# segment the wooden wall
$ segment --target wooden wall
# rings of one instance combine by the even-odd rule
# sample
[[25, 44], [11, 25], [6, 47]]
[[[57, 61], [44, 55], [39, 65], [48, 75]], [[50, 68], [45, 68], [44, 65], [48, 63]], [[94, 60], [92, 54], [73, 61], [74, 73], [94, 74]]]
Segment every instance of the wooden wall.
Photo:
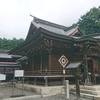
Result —
[[61, 56], [53, 55], [51, 57], [51, 70], [62, 70], [63, 68], [59, 62], [58, 61], [58, 60], [60, 57]]

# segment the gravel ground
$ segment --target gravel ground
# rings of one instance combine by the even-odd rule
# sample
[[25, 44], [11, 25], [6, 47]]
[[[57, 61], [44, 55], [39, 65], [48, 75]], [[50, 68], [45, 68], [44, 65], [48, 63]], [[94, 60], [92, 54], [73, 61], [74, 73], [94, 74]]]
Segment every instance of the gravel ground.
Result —
[[[12, 94], [12, 87], [7, 87], [9, 86], [5, 87], [0, 87], [0, 100], [10, 98], [10, 97]], [[65, 97], [64, 94], [60, 94], [62, 95], [50, 96], [51, 97], [37, 98], [31, 100], [65, 100], [64, 97]], [[22, 94], [22, 90], [15, 88], [14, 89], [14, 95], [17, 95]], [[28, 91], [24, 91], [25, 96], [31, 96], [36, 94], [33, 92]], [[76, 95], [71, 95], [70, 93], [70, 100], [75, 100], [76, 99], [77, 100], [75, 96]], [[88, 100], [90, 99], [86, 99], [82, 98], [81, 100]]]
[[[6, 99], [11, 97], [10, 96], [12, 95], [12, 87], [0, 87], [0, 100], [2, 99]], [[14, 89], [14, 95], [21, 95], [22, 93], [22, 90], [15, 88]], [[34, 92], [26, 91], [24, 90], [23, 94], [25, 94], [25, 96], [34, 95], [36, 94]]]

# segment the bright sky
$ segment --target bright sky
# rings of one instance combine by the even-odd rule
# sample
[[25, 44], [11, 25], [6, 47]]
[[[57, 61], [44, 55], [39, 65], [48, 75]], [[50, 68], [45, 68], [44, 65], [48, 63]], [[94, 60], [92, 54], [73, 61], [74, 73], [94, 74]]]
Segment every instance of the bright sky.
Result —
[[25, 38], [27, 34], [29, 29], [30, 23], [33, 19], [30, 15], [30, 14], [36, 17], [52, 22], [63, 25], [67, 26], [67, 27], [72, 25], [72, 24], [77, 22], [80, 17], [88, 11], [90, 10], [90, 8], [96, 7], [100, 6], [100, 0], [0, 0], [0, 38], [4, 38], [11, 39], [14, 37], [18, 38], [16, 39], [22, 38], [26, 39]]

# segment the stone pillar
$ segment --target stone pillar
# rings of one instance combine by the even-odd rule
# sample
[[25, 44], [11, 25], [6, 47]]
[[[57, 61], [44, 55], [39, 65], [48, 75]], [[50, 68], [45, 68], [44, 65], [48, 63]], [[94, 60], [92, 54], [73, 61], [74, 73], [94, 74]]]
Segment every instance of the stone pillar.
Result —
[[69, 100], [69, 80], [65, 80], [65, 100]]
[[48, 84], [48, 80], [47, 77], [44, 77], [45, 81], [45, 85], [47, 88]]

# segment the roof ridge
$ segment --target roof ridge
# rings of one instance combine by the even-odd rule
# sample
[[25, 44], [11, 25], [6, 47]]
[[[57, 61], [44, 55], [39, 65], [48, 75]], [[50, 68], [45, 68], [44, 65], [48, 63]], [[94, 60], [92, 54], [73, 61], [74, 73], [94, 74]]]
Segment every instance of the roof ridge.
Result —
[[41, 23], [51, 26], [58, 28], [59, 28], [66, 30], [64, 29], [69, 28], [63, 25], [58, 24], [48, 21], [38, 18], [34, 16], [30, 15], [31, 16], [32, 16], [34, 21], [37, 23]]

